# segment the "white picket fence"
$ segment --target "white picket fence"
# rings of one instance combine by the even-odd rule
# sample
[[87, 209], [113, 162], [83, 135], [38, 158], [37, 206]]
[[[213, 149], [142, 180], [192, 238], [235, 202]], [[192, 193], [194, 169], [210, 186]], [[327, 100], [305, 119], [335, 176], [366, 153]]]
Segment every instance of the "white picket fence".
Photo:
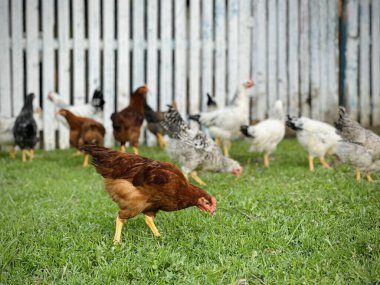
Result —
[[[64, 148], [68, 146], [67, 130], [61, 128], [57, 133], [53, 105], [47, 99], [48, 92], [56, 91], [66, 100], [75, 104], [87, 102], [96, 88], [101, 88], [105, 95], [105, 126], [107, 130], [107, 145], [112, 144], [112, 128], [110, 114], [127, 102], [131, 91], [147, 82], [151, 91], [148, 100], [152, 107], [165, 111], [167, 103], [175, 99], [181, 114], [196, 113], [205, 108], [205, 93], [215, 94], [219, 106], [223, 106], [233, 97], [238, 84], [252, 77], [257, 82], [253, 93], [251, 119], [265, 119], [268, 109], [277, 98], [283, 100], [289, 113], [300, 114], [331, 122], [335, 117], [340, 94], [345, 94], [344, 98], [351, 113], [365, 125], [380, 125], [380, 0], [346, 0], [343, 8], [341, 0], [149, 0], [0, 0], [0, 114], [6, 116], [16, 116], [22, 107], [24, 94], [33, 92], [38, 95], [35, 105], [43, 107], [43, 144], [45, 149], [56, 149], [56, 136], [59, 132], [59, 147]], [[339, 91], [339, 60], [342, 55], [339, 43], [339, 18], [347, 24], [347, 43], [345, 75], [345, 84]]]

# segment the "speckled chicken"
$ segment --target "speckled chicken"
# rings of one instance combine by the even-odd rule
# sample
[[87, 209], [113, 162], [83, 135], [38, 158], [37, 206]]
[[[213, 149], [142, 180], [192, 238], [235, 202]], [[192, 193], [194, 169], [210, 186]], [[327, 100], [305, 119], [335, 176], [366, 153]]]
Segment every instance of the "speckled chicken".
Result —
[[283, 110], [283, 105], [281, 101], [276, 101], [274, 106], [271, 112], [270, 118], [260, 122], [256, 125], [248, 126], [245, 125], [241, 126], [241, 132], [250, 140], [251, 144], [250, 152], [251, 151], [261, 152], [264, 153], [264, 166], [269, 167], [269, 155], [275, 150], [277, 146], [284, 137], [285, 133], [285, 126]]
[[220, 149], [211, 138], [207, 137], [204, 133], [198, 130], [191, 129], [185, 122], [177, 111], [174, 108], [170, 107], [165, 116], [165, 119], [161, 123], [170, 138], [168, 142], [167, 151], [170, 157], [180, 163], [183, 173], [187, 176], [188, 174], [201, 185], [205, 184], [199, 177], [196, 171], [203, 170], [218, 172], [229, 172], [235, 176], [241, 176], [243, 169], [238, 162], [223, 155]]
[[321, 164], [326, 168], [330, 168], [330, 165], [326, 162], [325, 158], [326, 154], [334, 154], [336, 145], [339, 140], [341, 140], [340, 136], [336, 133], [336, 129], [332, 126], [323, 122], [322, 122], [305, 117], [290, 117], [288, 114], [288, 118], [286, 123], [288, 127], [289, 127], [297, 132], [297, 137], [298, 141], [305, 149], [308, 153], [309, 167], [310, 171], [314, 171], [314, 158], [318, 157]]
[[23, 162], [27, 161], [27, 156], [32, 161], [34, 154], [34, 147], [38, 140], [37, 137], [37, 125], [35, 120], [33, 116], [33, 100], [35, 96], [32, 92], [31, 94], [27, 95], [22, 109], [20, 113], [17, 117], [13, 128], [13, 132], [15, 143], [22, 151], [22, 160]]
[[156, 136], [158, 144], [162, 150], [166, 147], [166, 141], [164, 137], [165, 133], [166, 135], [165, 129], [161, 126], [160, 122], [164, 119], [165, 114], [164, 112], [154, 111], [145, 101], [144, 110], [144, 116], [147, 122], [147, 126], [148, 130]]

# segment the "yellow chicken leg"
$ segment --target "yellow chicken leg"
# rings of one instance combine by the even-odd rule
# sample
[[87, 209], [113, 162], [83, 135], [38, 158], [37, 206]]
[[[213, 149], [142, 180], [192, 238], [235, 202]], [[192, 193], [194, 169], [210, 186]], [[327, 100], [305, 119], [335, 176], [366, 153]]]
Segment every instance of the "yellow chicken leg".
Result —
[[215, 137], [215, 144], [219, 146], [220, 146], [221, 142], [221, 139], [217, 137], [216, 139]]
[[139, 155], [139, 152], [137, 147], [133, 147], [133, 152], [135, 155]]
[[26, 149], [22, 149], [22, 162], [26, 162], [27, 160], [27, 150]]
[[356, 181], [360, 181], [361, 179], [361, 174], [359, 169], [357, 167], [356, 170]]
[[320, 163], [324, 166], [323, 167], [330, 169], [331, 167], [326, 161], [324, 158], [325, 157], [320, 157], [319, 159]]
[[160, 237], [160, 234], [156, 227], [154, 223], [154, 217], [155, 219], [154, 215], [151, 215], [145, 214], [145, 221], [148, 226], [151, 230], [154, 235], [154, 236], [159, 237]]
[[195, 181], [201, 185], [206, 185], [206, 183], [201, 180], [199, 176], [198, 176], [196, 171], [192, 171], [190, 174], [190, 175]]
[[264, 165], [265, 167], [269, 167], [270, 163], [269, 158], [269, 154], [265, 152], [264, 155]]
[[161, 149], [165, 149], [166, 147], [166, 142], [162, 134], [161, 133], [157, 133], [157, 140], [159, 145]]
[[310, 154], [308, 158], [309, 162], [309, 169], [310, 171], [314, 171], [314, 163], [313, 158]]
[[368, 173], [367, 172], [366, 177], [368, 182], [375, 182], [372, 178], [370, 174]]
[[120, 150], [120, 151], [124, 153], [126, 150], [125, 145], [121, 145]]
[[119, 218], [119, 214], [116, 219], [116, 225], [115, 234], [113, 242], [115, 244], [119, 244], [121, 240], [121, 233], [123, 225], [125, 221], [125, 219], [123, 219]]
[[89, 155], [87, 154], [85, 154], [83, 163], [83, 167], [88, 167], [89, 165]]
[[9, 156], [11, 159], [15, 159], [16, 157], [16, 152], [15, 147], [12, 146], [9, 150]]

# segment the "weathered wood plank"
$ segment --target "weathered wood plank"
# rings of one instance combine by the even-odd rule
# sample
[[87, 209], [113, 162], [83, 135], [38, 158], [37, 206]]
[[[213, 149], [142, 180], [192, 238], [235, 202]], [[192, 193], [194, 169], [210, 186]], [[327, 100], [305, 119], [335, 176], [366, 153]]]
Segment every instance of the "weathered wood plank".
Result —
[[[369, 0], [360, 0], [360, 19], [359, 25], [360, 29], [359, 34], [360, 34], [359, 55], [360, 53], [359, 78], [360, 82], [359, 84], [360, 116], [360, 120], [361, 124], [365, 126], [369, 126], [370, 122], [371, 99], [370, 98], [370, 57], [369, 59], [370, 51], [370, 27]], [[378, 78], [374, 80], [380, 80]]]
[[310, 30], [309, 23], [309, 19], [310, 15], [309, 10], [309, 0], [300, 1], [300, 51], [299, 49], [300, 57], [300, 97], [301, 115], [309, 117], [310, 115], [310, 95], [309, 91], [310, 85], [310, 61], [309, 38], [309, 34]]
[[372, 122], [374, 126], [380, 126], [380, 79], [379, 81], [380, 75], [380, 55], [379, 57], [380, 51], [380, 1], [373, 0], [372, 3], [371, 24], [372, 30], [371, 40], [372, 44], [371, 55], [372, 67], [371, 71], [372, 75], [372, 107], [373, 105], [372, 114]]
[[240, 83], [238, 77], [238, 69], [239, 65], [238, 56], [238, 48], [237, 44], [239, 39], [238, 27], [239, 21], [238, 17], [239, 15], [238, 4], [238, 0], [229, 0], [228, 3], [228, 38], [228, 55], [227, 68], [228, 68], [227, 72], [228, 76], [227, 87], [228, 101], [230, 101], [234, 98], [237, 88]]
[[267, 99], [266, 76], [267, 72], [266, 65], [266, 53], [267, 49], [266, 32], [266, 0], [257, 0], [255, 14], [255, 30], [257, 45], [256, 58], [255, 62], [256, 66], [254, 72], [254, 79], [256, 83], [254, 88], [256, 103], [256, 114], [253, 115], [255, 119], [259, 119], [260, 120], [265, 119], [267, 108]]
[[289, 98], [288, 109], [290, 113], [298, 115], [299, 111], [299, 69], [298, 60], [299, 52], [298, 54], [299, 36], [299, 25], [298, 0], [289, 0], [288, 17], [288, 32], [289, 36], [288, 43], [288, 66]]
[[[85, 17], [84, 4], [84, 0], [78, 0], [72, 1], [73, 27], [73, 86], [74, 104], [84, 104], [86, 99], [85, 88], [85, 60], [84, 37], [85, 25], [84, 21]], [[106, 7], [112, 4], [109, 4], [104, 6]]]
[[185, 116], [187, 106], [186, 91], [186, 86], [187, 76], [186, 72], [187, 68], [186, 55], [186, 15], [186, 0], [174, 0], [175, 12], [175, 39], [176, 43], [175, 56], [175, 72], [174, 81], [175, 91], [174, 95], [177, 105], [178, 109], [182, 116]]
[[117, 110], [119, 111], [127, 106], [129, 101], [130, 91], [130, 59], [129, 42], [130, 32], [129, 34], [130, 26], [130, 1], [118, 0], [117, 21], [118, 38], [117, 63], [117, 73], [118, 77], [117, 86]]
[[38, 16], [38, 0], [29, 0], [25, 2], [26, 4], [26, 70], [26, 74], [27, 78], [26, 83], [26, 87], [27, 93], [34, 93], [36, 96], [34, 100], [34, 106], [41, 106], [39, 96], [40, 92], [39, 75], [39, 38], [38, 31], [39, 27]]
[[[199, 36], [200, 28], [199, 30], [200, 16], [200, 0], [192, 0], [190, 3], [190, 27], [189, 60], [189, 98], [192, 98], [189, 101], [189, 110], [190, 114], [197, 114], [200, 110], [200, 75], [199, 71], [200, 63], [200, 47]], [[198, 124], [190, 122], [193, 127], [197, 127]]]
[[133, 91], [144, 84], [145, 84], [144, 53], [144, 1], [137, 0], [133, 0], [133, 44], [133, 66], [132, 81]]
[[327, 69], [328, 64], [327, 59], [328, 59], [327, 48], [327, 8], [326, 10], [327, 4], [327, 0], [319, 0], [319, 18], [320, 26], [319, 24], [320, 47], [319, 51], [320, 65], [320, 95], [319, 99], [320, 103], [319, 108], [319, 120], [326, 120], [326, 111], [328, 104], [328, 73], [327, 75], [328, 67]]
[[327, 36], [327, 51], [328, 55], [327, 59], [328, 89], [327, 101], [325, 118], [327, 122], [333, 123], [337, 116], [337, 112], [339, 103], [338, 84], [338, 68], [337, 70], [338, 56], [337, 38], [338, 34], [337, 32], [338, 10], [338, 6], [336, 1], [327, 1], [327, 9], [328, 15], [327, 21], [328, 25]]
[[320, 94], [320, 60], [319, 51], [320, 47], [319, 24], [319, 8], [318, 1], [311, 1], [310, 4], [310, 61], [310, 82], [311, 94], [310, 98], [311, 106], [311, 116], [314, 120], [319, 118]]
[[244, 82], [250, 78], [250, 64], [251, 60], [250, 47], [251, 27], [250, 23], [251, 17], [251, 5], [250, 1], [240, 0], [239, 3], [239, 36], [238, 55], [239, 67], [238, 69], [239, 73], [238, 78], [238, 82]]
[[[70, 64], [69, 29], [69, 0], [61, 0], [57, 2], [57, 8], [60, 13], [57, 13], [58, 19], [58, 44], [59, 42], [58, 51], [58, 92], [64, 101], [68, 103], [70, 102]], [[61, 149], [70, 148], [69, 139], [69, 130], [64, 124], [60, 123], [58, 124], [59, 132], [59, 146]]]
[[278, 99], [283, 102], [284, 110], [288, 110], [288, 88], [287, 65], [287, 5], [287, 1], [278, 1], [277, 6], [277, 52], [278, 68], [277, 72], [278, 74], [277, 83], [277, 87]]
[[51, 150], [55, 149], [55, 126], [53, 123], [55, 114], [53, 105], [48, 101], [47, 94], [50, 92], [54, 91], [55, 70], [54, 57], [54, 36], [53, 32], [54, 26], [54, 0], [42, 0], [42, 14], [43, 22], [42, 20], [43, 42], [42, 67], [42, 75], [43, 111], [43, 134], [44, 150]]
[[358, 53], [359, 19], [358, 10], [359, 12], [358, 0], [347, 0], [347, 39], [346, 62], [346, 76], [345, 84], [346, 104], [349, 112], [352, 118], [358, 119], [358, 100], [357, 96], [359, 91], [357, 83], [358, 81]]
[[201, 95], [202, 110], [206, 110], [206, 102], [207, 104], [206, 95], [208, 93], [213, 94], [213, 79], [212, 81], [213, 74], [212, 70], [213, 62], [212, 50], [213, 32], [213, 5], [212, 1], [202, 1], [202, 26], [201, 24], [202, 32], [202, 55], [201, 66], [202, 72], [201, 77], [202, 87], [200, 97]]
[[93, 93], [96, 89], [100, 89], [100, 26], [100, 0], [89, 0], [88, 3], [88, 44], [89, 42], [88, 51], [88, 86], [87, 99], [91, 100]]
[[267, 77], [268, 87], [268, 105], [272, 107], [277, 98], [278, 94], [277, 93], [277, 8], [276, 10], [277, 4], [277, 0], [270, 0], [267, 2], [268, 8], [267, 6], [268, 12], [268, 20], [267, 18], [268, 26], [268, 59], [267, 57], [268, 63]]
[[12, 82], [12, 102], [13, 100], [12, 109], [12, 116], [17, 116], [23, 105], [24, 91], [23, 52], [23, 22], [22, 24], [23, 16], [23, 0], [11, 0], [12, 22]]
[[114, 74], [115, 70], [114, 57], [114, 44], [113, 46], [114, 38], [114, 1], [107, 1], [107, 5], [103, 5], [103, 43], [103, 90], [105, 98], [106, 103], [104, 106], [104, 126], [107, 131], [105, 138], [105, 146], [112, 146], [114, 142], [112, 132], [112, 122], [110, 119], [111, 114], [115, 111], [114, 109], [115, 101]]
[[160, 9], [161, 17], [160, 25], [161, 33], [161, 52], [160, 75], [160, 110], [165, 110], [167, 109], [166, 105], [171, 103], [173, 97], [172, 78], [172, 69], [173, 65], [172, 50], [172, 0], [161, 0], [161, 11]]
[[226, 2], [223, 0], [216, 0], [215, 3], [215, 72], [215, 99], [219, 107], [223, 107], [225, 105], [227, 97], [226, 90], [226, 77], [227, 79], [226, 70]]
[[0, 115], [10, 117], [12, 114], [11, 101], [12, 103], [11, 90], [11, 80], [10, 75], [11, 73], [10, 58], [9, 41], [10, 43], [9, 34], [9, 0], [0, 0], [0, 63], [1, 68], [0, 77]]

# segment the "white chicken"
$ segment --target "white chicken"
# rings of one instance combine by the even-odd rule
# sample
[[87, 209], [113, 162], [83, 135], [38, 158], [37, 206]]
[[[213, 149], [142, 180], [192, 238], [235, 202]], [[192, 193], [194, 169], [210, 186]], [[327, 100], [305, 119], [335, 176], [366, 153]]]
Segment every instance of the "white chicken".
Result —
[[[103, 98], [103, 94], [100, 90], [95, 90], [92, 98], [91, 103], [78, 105], [70, 105], [61, 98], [58, 93], [53, 92], [49, 92], [48, 99], [53, 102], [57, 109], [66, 109], [78, 116], [83, 117], [88, 117], [93, 119], [100, 123], [103, 123], [103, 106], [105, 102]], [[64, 124], [67, 128], [69, 127], [66, 120], [62, 116], [58, 116], [58, 120]]]
[[290, 117], [288, 114], [287, 126], [296, 131], [297, 135], [298, 142], [303, 146], [308, 153], [309, 167], [310, 171], [314, 171], [314, 163], [313, 158], [318, 157], [321, 164], [326, 168], [330, 168], [330, 165], [326, 162], [325, 158], [326, 154], [334, 154], [338, 141], [342, 139], [337, 133], [334, 127], [326, 123], [305, 117]]
[[285, 126], [283, 110], [283, 105], [281, 101], [276, 101], [274, 106], [271, 112], [269, 119], [262, 121], [255, 125], [250, 126], [244, 125], [241, 126], [241, 131], [243, 135], [250, 139], [251, 143], [250, 151], [260, 152], [264, 153], [264, 166], [269, 167], [269, 155], [275, 150], [277, 146], [284, 137], [285, 133]]
[[240, 126], [248, 123], [249, 115], [249, 97], [246, 90], [254, 86], [254, 80], [248, 80], [247, 82], [243, 83], [239, 89], [238, 94], [232, 105], [209, 112], [205, 112], [195, 115], [191, 115], [189, 118], [202, 124], [208, 128], [210, 135], [216, 139], [221, 141], [223, 145], [223, 151], [225, 156], [229, 156], [229, 152], [233, 136], [238, 135], [240, 131]]
[[170, 138], [166, 149], [170, 157], [174, 160], [178, 161], [185, 176], [189, 175], [196, 181], [202, 185], [206, 184], [198, 177], [196, 170], [202, 170], [218, 172], [229, 172], [235, 176], [241, 176], [243, 169], [238, 162], [223, 155], [220, 149], [211, 138], [207, 137], [202, 131], [191, 129], [184, 121], [178, 112], [174, 108], [170, 107], [164, 118], [160, 123]]

